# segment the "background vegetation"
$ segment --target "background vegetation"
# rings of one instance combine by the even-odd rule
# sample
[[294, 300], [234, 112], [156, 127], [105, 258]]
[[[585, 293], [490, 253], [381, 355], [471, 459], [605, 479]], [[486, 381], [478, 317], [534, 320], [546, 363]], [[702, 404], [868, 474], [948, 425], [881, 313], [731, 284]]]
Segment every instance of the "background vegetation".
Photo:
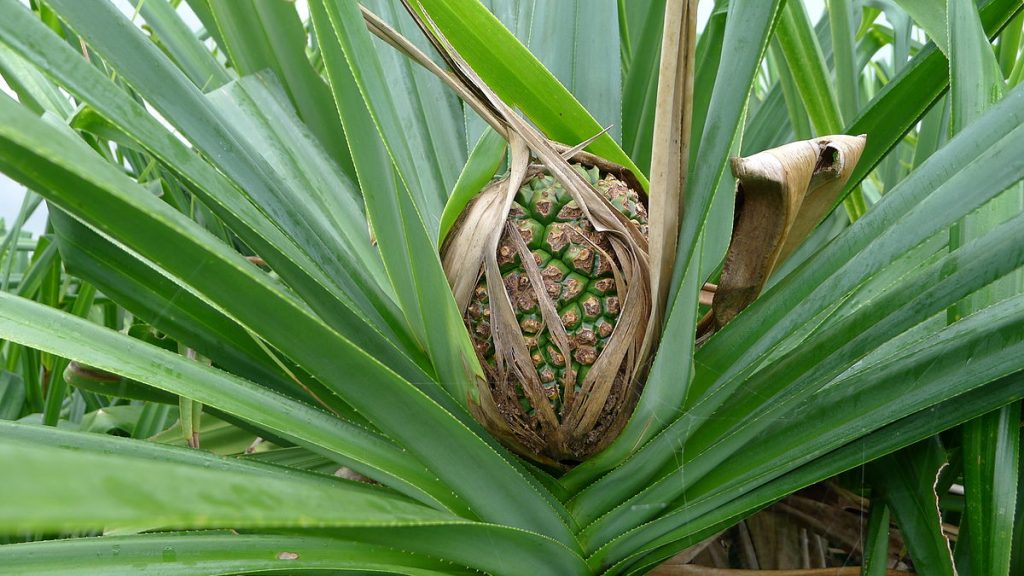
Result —
[[[13, 574], [208, 574], [345, 572], [538, 574], [641, 574], [704, 541], [704, 562], [768, 569], [793, 542], [824, 549], [819, 565], [862, 564], [867, 575], [897, 566], [924, 574], [1024, 575], [1024, 525], [1019, 452], [1024, 360], [1022, 179], [1024, 175], [1024, 69], [1021, 0], [831, 0], [817, 23], [798, 0], [718, 0], [697, 44], [689, 175], [664, 338], [636, 413], [618, 442], [563, 476], [531, 466], [500, 447], [468, 414], [470, 346], [436, 255], [448, 197], [479, 189], [501, 167], [504, 143], [431, 74], [377, 38], [354, 0], [310, 0], [307, 10], [278, 0], [147, 0], [128, 16], [104, 0], [0, 1], [0, 74], [18, 98], [0, 95], [0, 171], [29, 188], [20, 215], [3, 229], [0, 266], [0, 567]], [[664, 0], [554, 0], [541, 2], [420, 0], [434, 21], [492, 88], [553, 139], [574, 145], [611, 126], [588, 150], [646, 174], [650, 168]], [[835, 133], [867, 134], [867, 146], [842, 203], [773, 276], [763, 296], [700, 348], [694, 341], [700, 286], [716, 275], [729, 243], [735, 192], [726, 161], [791, 141]], [[362, 4], [434, 57], [398, 2], [370, 0]], [[777, 525], [737, 522], [806, 487], [771, 510], [806, 507]], [[45, 235], [30, 237], [21, 225], [44, 201], [50, 210]], [[795, 528], [796, 536], [745, 554], [739, 546]], [[855, 519], [852, 537], [830, 523], [844, 513]], [[722, 532], [734, 546], [727, 556], [712, 551]], [[203, 23], [196, 33], [179, 16], [186, 9]]]

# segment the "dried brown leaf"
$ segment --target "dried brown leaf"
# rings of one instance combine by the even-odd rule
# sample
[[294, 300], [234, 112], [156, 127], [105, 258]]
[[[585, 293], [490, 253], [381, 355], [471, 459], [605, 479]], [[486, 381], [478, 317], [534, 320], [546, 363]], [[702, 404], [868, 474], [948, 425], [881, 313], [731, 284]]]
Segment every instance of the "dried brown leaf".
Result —
[[704, 330], [721, 328], [758, 296], [772, 271], [795, 250], [832, 206], [845, 185], [863, 150], [865, 137], [839, 135], [792, 143], [744, 158], [733, 158], [732, 171], [737, 180], [736, 206], [732, 241], [727, 253], [720, 281], [713, 300], [711, 322], [701, 322]]

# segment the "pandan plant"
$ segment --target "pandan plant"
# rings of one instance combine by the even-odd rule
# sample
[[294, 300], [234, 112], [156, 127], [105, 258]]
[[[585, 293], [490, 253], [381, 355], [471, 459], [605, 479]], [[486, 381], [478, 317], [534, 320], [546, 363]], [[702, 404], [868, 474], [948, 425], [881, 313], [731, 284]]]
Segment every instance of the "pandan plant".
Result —
[[[0, 427], [0, 572], [15, 574], [182, 574], [323, 573], [469, 574], [735, 574], [734, 568], [792, 570], [786, 574], [1016, 574], [1024, 570], [1024, 512], [1018, 504], [1024, 357], [1024, 193], [1022, 0], [831, 1], [817, 26], [798, 0], [608, 0], [525, 2], [506, 0], [308, 0], [143, 0], [126, 10], [106, 0], [0, 0], [0, 73], [13, 97], [0, 96], [0, 171], [28, 188], [24, 206], [2, 245]], [[20, 229], [43, 198], [50, 214], [44, 235], [32, 242]]]

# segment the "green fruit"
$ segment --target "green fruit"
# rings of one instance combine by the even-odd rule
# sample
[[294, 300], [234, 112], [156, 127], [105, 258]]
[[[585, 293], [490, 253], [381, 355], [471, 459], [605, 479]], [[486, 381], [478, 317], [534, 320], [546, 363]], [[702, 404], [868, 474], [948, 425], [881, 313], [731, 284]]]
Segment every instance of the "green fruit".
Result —
[[[508, 221], [526, 244], [543, 280], [543, 286], [534, 286], [514, 241], [506, 228], [500, 240], [497, 259], [502, 278], [547, 401], [559, 413], [565, 393], [565, 370], [569, 371], [569, 380], [579, 391], [586, 373], [595, 362], [611, 336], [620, 312], [613, 269], [618, 265], [607, 233], [596, 231], [577, 203], [555, 178], [542, 172], [527, 180], [519, 190], [510, 211]], [[464, 316], [476, 350], [490, 378], [497, 378], [497, 361], [491, 326], [491, 312], [485, 278], [481, 277]], [[624, 215], [646, 236], [647, 222], [646, 210], [636, 191], [610, 174], [602, 176], [596, 167], [587, 169], [577, 163], [573, 166], [605, 197], [614, 208]], [[566, 359], [544, 321], [539, 304], [538, 289], [550, 297], [568, 337], [570, 359]], [[537, 407], [532, 405], [520, 386], [516, 386], [519, 405], [527, 416], [532, 416]]]

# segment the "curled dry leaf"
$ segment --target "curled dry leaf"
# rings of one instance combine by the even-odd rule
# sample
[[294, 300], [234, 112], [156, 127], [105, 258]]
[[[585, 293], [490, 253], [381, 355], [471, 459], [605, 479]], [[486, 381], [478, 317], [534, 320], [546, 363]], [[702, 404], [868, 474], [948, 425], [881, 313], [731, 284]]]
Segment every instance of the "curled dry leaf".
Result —
[[865, 144], [865, 136], [836, 135], [792, 143], [744, 158], [734, 158], [731, 165], [733, 174], [737, 179], [736, 204], [732, 239], [709, 315], [702, 320], [699, 333], [706, 335], [722, 327], [756, 298], [773, 270], [792, 253], [833, 207], [859, 160]]

